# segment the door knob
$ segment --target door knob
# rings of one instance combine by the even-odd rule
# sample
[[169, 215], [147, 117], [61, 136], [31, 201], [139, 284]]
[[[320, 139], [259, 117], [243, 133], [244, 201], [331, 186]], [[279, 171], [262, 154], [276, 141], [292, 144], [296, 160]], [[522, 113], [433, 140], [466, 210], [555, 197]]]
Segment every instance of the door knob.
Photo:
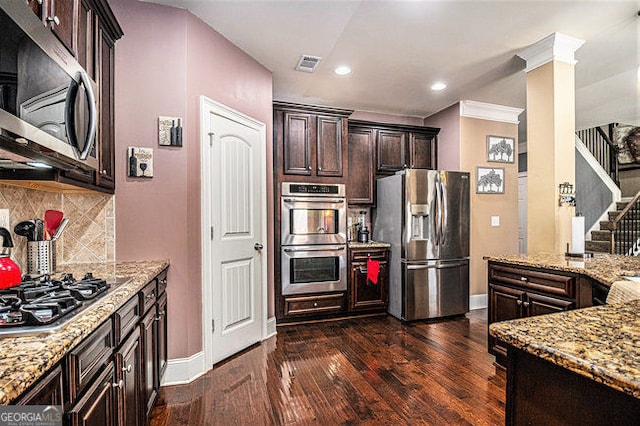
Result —
[[261, 251], [263, 249], [263, 245], [259, 243], [255, 243], [254, 245], [254, 249], [257, 251]]

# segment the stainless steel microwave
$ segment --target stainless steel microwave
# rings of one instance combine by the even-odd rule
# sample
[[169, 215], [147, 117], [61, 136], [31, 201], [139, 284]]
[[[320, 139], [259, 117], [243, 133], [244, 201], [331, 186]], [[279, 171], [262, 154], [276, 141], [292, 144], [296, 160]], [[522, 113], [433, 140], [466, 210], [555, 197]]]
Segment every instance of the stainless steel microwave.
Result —
[[[96, 134], [98, 122], [97, 86], [71, 54], [42, 23], [23, 1], [0, 0], [0, 149], [19, 156], [66, 170], [78, 168], [86, 170], [96, 170], [98, 166], [95, 149]], [[0, 166], [8, 167], [4, 161]]]

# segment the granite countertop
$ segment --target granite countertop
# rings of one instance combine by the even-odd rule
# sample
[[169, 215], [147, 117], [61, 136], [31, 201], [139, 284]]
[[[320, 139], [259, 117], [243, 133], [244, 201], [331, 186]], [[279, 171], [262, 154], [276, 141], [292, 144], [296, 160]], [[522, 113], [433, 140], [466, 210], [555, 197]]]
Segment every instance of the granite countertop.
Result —
[[348, 248], [351, 249], [356, 249], [379, 248], [388, 248], [392, 245], [390, 243], [373, 241], [370, 240], [369, 242], [365, 243], [361, 243], [356, 241], [352, 241], [348, 242]]
[[60, 329], [52, 333], [28, 336], [0, 338], [0, 405], [6, 405], [20, 395], [102, 323], [157, 275], [170, 265], [166, 259], [165, 261], [147, 261], [89, 264], [58, 265], [59, 273], [72, 273], [77, 277], [81, 277], [88, 271], [93, 272], [94, 276], [112, 281], [116, 278], [131, 278], [78, 314]]
[[489, 330], [491, 335], [513, 346], [526, 352], [635, 397], [640, 399], [640, 299], [628, 302], [612, 304], [491, 324]]
[[527, 266], [583, 274], [600, 282], [605, 285], [610, 286], [616, 281], [621, 280], [623, 275], [639, 275], [640, 267], [640, 258], [636, 257], [605, 254], [596, 254], [591, 258], [568, 258], [563, 254], [541, 253], [526, 254], [491, 255], [482, 257], [486, 260], [514, 265]]

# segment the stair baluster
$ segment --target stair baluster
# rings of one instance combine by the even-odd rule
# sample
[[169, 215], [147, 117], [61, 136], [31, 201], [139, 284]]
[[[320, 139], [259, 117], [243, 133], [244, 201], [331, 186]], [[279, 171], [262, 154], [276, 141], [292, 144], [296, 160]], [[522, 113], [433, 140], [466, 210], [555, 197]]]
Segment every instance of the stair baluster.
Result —
[[634, 197], [615, 218], [611, 222], [609, 227], [610, 235], [610, 253], [614, 254], [629, 255], [637, 256], [640, 252], [640, 191]]

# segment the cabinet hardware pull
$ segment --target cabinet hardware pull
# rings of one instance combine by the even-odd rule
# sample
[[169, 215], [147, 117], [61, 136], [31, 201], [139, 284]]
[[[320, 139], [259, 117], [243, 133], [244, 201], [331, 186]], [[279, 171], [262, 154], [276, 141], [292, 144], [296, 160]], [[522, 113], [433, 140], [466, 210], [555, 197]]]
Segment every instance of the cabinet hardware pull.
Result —
[[523, 276], [523, 277], [520, 278], [520, 280], [524, 282], [528, 281], [528, 278]]
[[51, 23], [51, 22], [55, 24], [55, 25], [59, 25], [60, 23], [60, 21], [58, 17], [56, 16], [52, 16], [54, 17], [47, 17], [46, 20], [47, 22]]
[[528, 302], [523, 302], [523, 304], [526, 308], [527, 307], [531, 304]]
[[104, 170], [101, 170], [100, 174], [105, 175], [107, 174], [107, 170], [106, 169], [102, 169]]
[[167, 279], [165, 278], [166, 279], [161, 279], [160, 282], [161, 284], [166, 285], [167, 283]]
[[314, 307], [317, 307], [318, 305], [317, 301], [316, 303], [315, 301], [313, 304]]
[[153, 292], [151, 293], [145, 297], [147, 298], [145, 299], [151, 299], [155, 297], [155, 293]]
[[122, 371], [128, 373], [130, 373], [132, 370], [132, 365], [129, 365], [125, 367], [122, 367]]
[[517, 300], [517, 302], [515, 302], [519, 305], [522, 305], [523, 302], [521, 300]]
[[120, 381], [116, 383], [112, 383], [112, 387], [116, 388], [120, 388], [121, 389], [123, 387], [124, 383], [125, 382], [121, 379]]

